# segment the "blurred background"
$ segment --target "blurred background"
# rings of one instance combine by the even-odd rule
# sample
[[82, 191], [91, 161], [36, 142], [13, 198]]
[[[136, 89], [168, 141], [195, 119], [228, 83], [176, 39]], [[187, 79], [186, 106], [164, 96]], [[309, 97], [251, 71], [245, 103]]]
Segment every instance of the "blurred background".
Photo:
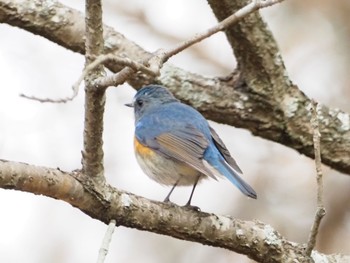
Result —
[[[65, 104], [43, 104], [18, 97], [20, 93], [42, 97], [61, 98], [71, 94], [71, 87], [81, 73], [84, 63], [84, 58], [45, 39], [5, 24], [0, 24], [0, 68], [2, 84], [0, 100], [0, 158], [62, 169], [68, 171], [80, 168], [83, 124], [83, 92], [72, 102]], [[244, 172], [244, 177], [257, 191], [259, 199], [255, 201], [245, 197], [227, 181], [205, 181], [197, 189], [192, 202], [204, 211], [250, 220], [256, 219], [271, 225], [290, 241], [306, 243], [316, 208], [315, 162], [286, 147], [255, 137], [245, 130], [223, 125], [212, 123]], [[303, 1], [293, 0], [265, 9], [261, 12], [271, 29], [278, 43], [291, 80], [309, 96], [326, 105], [350, 112], [349, 66], [350, 58], [350, 2], [346, 0]], [[17, 262], [37, 263], [56, 262], [95, 262], [107, 226], [87, 216], [67, 203], [27, 193], [0, 189], [0, 262], [8, 263]], [[216, 20], [206, 1], [166, 0], [140, 1], [105, 0], [104, 5], [104, 22], [117, 30], [149, 51], [170, 47], [215, 24]], [[169, 190], [150, 180], [139, 168], [133, 153], [133, 112], [123, 104], [130, 102], [135, 92], [129, 85], [108, 89], [107, 96], [104, 141], [106, 178], [111, 185], [154, 200], [163, 200]], [[245, 256], [219, 248], [214, 248], [151, 233], [120, 227], [115, 231], [106, 262], [219, 262], [253, 262]], [[325, 197], [327, 214], [322, 223], [317, 245], [318, 250], [325, 253], [350, 253], [350, 190], [350, 178], [324, 166]], [[231, 72], [235, 65], [235, 59], [222, 32], [170, 59], [170, 63], [193, 72], [209, 76], [224, 76]], [[184, 204], [189, 195], [191, 188], [177, 188], [172, 198], [175, 203]], [[84, 2], [63, 0], [64, 4], [84, 11]]]

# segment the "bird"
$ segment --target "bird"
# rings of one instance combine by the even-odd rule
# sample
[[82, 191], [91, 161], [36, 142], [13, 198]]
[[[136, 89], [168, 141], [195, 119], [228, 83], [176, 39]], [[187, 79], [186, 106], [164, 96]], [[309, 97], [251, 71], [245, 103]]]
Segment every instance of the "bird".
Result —
[[167, 89], [163, 86], [159, 85], [147, 85], [138, 90], [131, 103], [124, 104], [134, 109], [135, 124], [134, 145], [134, 150], [137, 161], [144, 173], [159, 184], [173, 187], [165, 198], [163, 202], [170, 202], [170, 197], [176, 186], [192, 186], [192, 190], [189, 198], [185, 206], [190, 208], [194, 191], [198, 183], [204, 179], [211, 178], [215, 180], [221, 177], [225, 177], [232, 183], [245, 195], [253, 199], [257, 199], [257, 195], [253, 188], [241, 178], [242, 172], [238, 165], [229, 152], [224, 143], [202, 114], [192, 107], [181, 102]]

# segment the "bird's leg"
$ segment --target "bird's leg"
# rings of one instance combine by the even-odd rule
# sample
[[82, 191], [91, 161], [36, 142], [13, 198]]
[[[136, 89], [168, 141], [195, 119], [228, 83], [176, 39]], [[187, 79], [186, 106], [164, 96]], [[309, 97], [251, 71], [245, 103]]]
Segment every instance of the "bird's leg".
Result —
[[175, 183], [166, 197], [163, 202], [170, 202], [170, 196], [175, 188], [179, 182], [181, 178], [181, 176]]
[[192, 207], [191, 202], [193, 195], [194, 191], [201, 176], [202, 175], [198, 175], [198, 176], [194, 184], [191, 192], [190, 197], [188, 201], [185, 206], [186, 207], [192, 208], [198, 211], [200, 211], [200, 208], [195, 206], [193, 206]]

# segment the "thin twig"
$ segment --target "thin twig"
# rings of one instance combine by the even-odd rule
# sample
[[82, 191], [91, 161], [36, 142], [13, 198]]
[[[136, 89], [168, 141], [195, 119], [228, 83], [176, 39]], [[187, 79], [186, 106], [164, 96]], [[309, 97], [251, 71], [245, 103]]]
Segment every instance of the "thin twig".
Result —
[[127, 67], [129, 67], [135, 71], [140, 71], [151, 76], [155, 76], [159, 75], [159, 70], [156, 69], [155, 71], [145, 66], [141, 63], [135, 62], [128, 58], [124, 58], [116, 56], [113, 54], [105, 54], [107, 55], [102, 55], [98, 56], [95, 60], [86, 67], [77, 81], [73, 86], [73, 90], [77, 90], [83, 80], [85, 75], [92, 70], [97, 66], [103, 64], [107, 62], [112, 61], [119, 65]]
[[[143, 64], [130, 60], [132, 59], [119, 57], [113, 54], [102, 55], [98, 56], [95, 60], [86, 67], [84, 69], [79, 78], [72, 87], [73, 92], [71, 96], [63, 98], [56, 99], [46, 98], [41, 98], [34, 96], [29, 96], [24, 94], [20, 94], [20, 96], [29, 99], [34, 100], [45, 103], [45, 102], [56, 103], [65, 103], [74, 99], [78, 94], [80, 86], [86, 75], [92, 70], [96, 67], [107, 62], [112, 61], [122, 66], [129, 67], [135, 71], [139, 71], [154, 77], [159, 75], [159, 67], [154, 67], [154, 63], [152, 63], [153, 67], [147, 67]], [[104, 88], [108, 86], [102, 85]], [[107, 78], [109, 77], [104, 77]]]
[[196, 43], [197, 43], [211, 36], [216, 33], [224, 30], [230, 26], [234, 24], [244, 17], [258, 10], [275, 4], [285, 0], [253, 0], [253, 1], [240, 9], [239, 10], [216, 25], [200, 33], [198, 33], [190, 39], [187, 40], [180, 43], [173, 48], [166, 51], [163, 62], [164, 63], [172, 56], [180, 52]]
[[98, 256], [97, 263], [103, 263], [105, 260], [106, 256], [108, 252], [109, 246], [115, 229], [116, 223], [115, 219], [111, 220], [109, 224], [106, 232], [101, 245]]
[[323, 201], [323, 174], [321, 164], [320, 135], [319, 129], [317, 109], [318, 105], [315, 101], [312, 101], [312, 117], [311, 122], [313, 129], [313, 138], [315, 157], [315, 161], [317, 177], [316, 176], [317, 182], [317, 209], [312, 227], [310, 232], [306, 250], [306, 255], [310, 256], [312, 251], [316, 244], [316, 240], [320, 224], [322, 219], [326, 213]]
[[20, 94], [19, 95], [19, 96], [27, 99], [34, 100], [43, 103], [65, 103], [73, 100], [78, 94], [78, 89], [74, 89], [74, 86], [73, 88], [73, 93], [71, 96], [62, 98], [55, 99], [49, 98], [42, 98], [34, 96], [30, 96], [22, 93]]

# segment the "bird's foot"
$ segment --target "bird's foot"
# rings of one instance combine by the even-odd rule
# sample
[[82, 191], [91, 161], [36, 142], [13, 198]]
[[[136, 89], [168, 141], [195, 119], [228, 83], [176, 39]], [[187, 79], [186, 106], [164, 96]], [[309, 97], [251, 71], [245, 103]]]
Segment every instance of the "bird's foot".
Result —
[[202, 210], [197, 206], [194, 206], [189, 203], [188, 203], [182, 207], [186, 208], [190, 210], [193, 210], [199, 212]]

